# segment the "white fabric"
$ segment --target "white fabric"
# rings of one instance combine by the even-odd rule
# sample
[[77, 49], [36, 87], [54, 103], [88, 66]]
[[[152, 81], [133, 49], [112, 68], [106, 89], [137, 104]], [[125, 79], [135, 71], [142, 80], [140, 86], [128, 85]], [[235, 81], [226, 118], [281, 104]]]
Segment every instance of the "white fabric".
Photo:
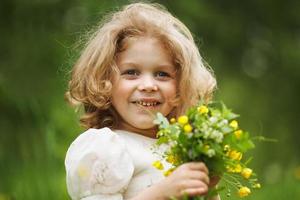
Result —
[[134, 196], [139, 192], [157, 182], [163, 178], [162, 173], [151, 166], [152, 162], [158, 159], [153, 153], [152, 146], [156, 140], [134, 133], [119, 130], [113, 131], [107, 128], [101, 129], [90, 129], [82, 134], [72, 143], [67, 152], [65, 164], [67, 175], [67, 186], [69, 194], [73, 200], [81, 199], [86, 200], [121, 200], [130, 198]]
[[83, 200], [118, 200], [123, 199], [122, 195], [120, 194], [110, 194], [106, 195], [100, 194], [99, 195], [95, 195], [82, 198], [80, 199]]

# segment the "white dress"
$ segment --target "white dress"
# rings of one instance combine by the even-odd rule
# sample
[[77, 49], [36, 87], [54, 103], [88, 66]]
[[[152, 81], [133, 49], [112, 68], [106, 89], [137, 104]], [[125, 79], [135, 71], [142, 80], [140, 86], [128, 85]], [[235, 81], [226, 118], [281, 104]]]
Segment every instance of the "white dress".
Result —
[[81, 199], [86, 200], [120, 200], [132, 198], [141, 191], [164, 178], [161, 171], [155, 169], [152, 165], [153, 162], [159, 159], [158, 155], [154, 154], [152, 148], [156, 140], [154, 139], [130, 132], [118, 130], [114, 131], [108, 128], [90, 129], [83, 133], [72, 143], [67, 152], [65, 161], [67, 185], [68, 192], [73, 200]]

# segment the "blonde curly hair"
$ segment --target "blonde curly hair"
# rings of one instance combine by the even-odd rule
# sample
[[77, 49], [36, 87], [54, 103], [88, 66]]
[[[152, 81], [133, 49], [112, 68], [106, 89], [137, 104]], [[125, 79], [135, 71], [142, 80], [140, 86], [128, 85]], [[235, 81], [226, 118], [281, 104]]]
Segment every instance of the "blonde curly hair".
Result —
[[177, 116], [181, 114], [189, 107], [198, 103], [200, 99], [206, 101], [210, 99], [216, 86], [216, 81], [210, 68], [205, 65], [196, 45], [191, 33], [183, 23], [173, 16], [162, 6], [158, 4], [138, 3], [133, 3], [106, 18], [92, 35], [86, 44], [79, 58], [73, 68], [68, 90], [66, 93], [66, 98], [72, 105], [83, 106], [84, 110], [80, 119], [81, 125], [87, 128], [97, 128], [108, 127], [115, 128], [118, 120], [118, 115], [111, 104], [112, 76], [119, 71], [115, 62], [116, 56], [124, 47], [128, 38], [143, 36], [155, 37], [161, 41], [172, 57], [178, 73], [178, 77], [177, 98], [178, 104], [173, 115]]

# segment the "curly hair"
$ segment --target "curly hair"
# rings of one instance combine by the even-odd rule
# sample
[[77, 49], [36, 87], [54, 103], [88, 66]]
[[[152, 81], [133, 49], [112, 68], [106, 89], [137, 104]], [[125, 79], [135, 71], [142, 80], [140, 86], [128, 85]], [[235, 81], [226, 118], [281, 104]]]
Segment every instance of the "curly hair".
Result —
[[111, 103], [112, 78], [115, 73], [118, 73], [118, 68], [115, 63], [116, 55], [123, 50], [128, 38], [143, 36], [155, 37], [160, 40], [172, 57], [178, 72], [178, 80], [177, 97], [178, 105], [175, 109], [175, 116], [182, 114], [187, 108], [198, 103], [200, 99], [208, 101], [211, 97], [216, 85], [216, 81], [211, 69], [207, 66], [201, 56], [191, 33], [183, 23], [173, 16], [162, 6], [158, 4], [138, 3], [134, 3], [123, 7], [120, 11], [114, 13], [104, 20], [94, 33], [90, 35], [90, 39], [88, 40], [72, 70], [71, 78], [66, 96], [70, 104], [85, 108], [80, 119], [81, 125], [87, 128], [97, 128], [108, 127], [115, 128], [118, 120], [118, 115]]

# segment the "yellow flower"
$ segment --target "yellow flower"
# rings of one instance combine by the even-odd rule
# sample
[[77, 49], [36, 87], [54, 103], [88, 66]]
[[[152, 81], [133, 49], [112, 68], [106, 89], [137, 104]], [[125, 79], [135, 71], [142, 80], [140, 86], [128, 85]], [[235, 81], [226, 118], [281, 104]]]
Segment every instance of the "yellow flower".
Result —
[[166, 176], [167, 177], [168, 176], [173, 172], [175, 168], [171, 168], [169, 169], [163, 173], [165, 177]]
[[227, 168], [227, 172], [234, 173], [240, 173], [242, 170], [242, 166], [240, 164], [236, 164], [236, 165], [232, 167], [233, 166], [229, 166], [225, 167]]
[[202, 105], [203, 106], [199, 106], [197, 109], [200, 114], [207, 114], [209, 110], [208, 109], [207, 107]]
[[159, 130], [156, 135], [156, 137], [160, 137], [164, 135], [164, 131], [163, 130]]
[[177, 161], [176, 157], [173, 155], [168, 155], [166, 159], [166, 161], [172, 164], [175, 164]]
[[254, 188], [258, 189], [261, 188], [261, 184], [259, 183], [257, 183], [253, 185], [253, 189]]
[[238, 122], [235, 120], [234, 120], [230, 122], [229, 126], [233, 128], [235, 131], [238, 127]]
[[155, 160], [152, 164], [153, 166], [159, 170], [163, 170], [164, 168], [163, 164], [159, 161], [157, 160], [156, 162]]
[[237, 130], [233, 132], [235, 133], [234, 134], [237, 139], [240, 139], [242, 135], [243, 131], [242, 133], [242, 130]]
[[242, 153], [235, 150], [230, 150], [227, 154], [231, 159], [240, 161], [242, 158]]
[[171, 118], [170, 121], [172, 124], [176, 122], [176, 119], [175, 118]]
[[182, 115], [184, 116], [180, 116], [178, 119], [178, 122], [182, 125], [184, 125], [188, 123], [188, 117], [186, 115]]
[[242, 170], [242, 166], [239, 164], [237, 164], [234, 169], [235, 174], [236, 173], [240, 173]]
[[251, 192], [251, 190], [247, 187], [243, 186], [245, 187], [241, 187], [238, 191], [238, 195], [241, 197], [245, 197], [248, 196]]
[[244, 168], [241, 173], [242, 176], [247, 179], [251, 176], [253, 171], [251, 170], [253, 169], [248, 168]]
[[186, 124], [186, 126], [185, 124], [183, 128], [185, 133], [190, 133], [192, 130], [193, 129], [191, 125], [190, 124]]
[[224, 147], [224, 151], [229, 151], [230, 150], [230, 146], [229, 145], [225, 145]]

